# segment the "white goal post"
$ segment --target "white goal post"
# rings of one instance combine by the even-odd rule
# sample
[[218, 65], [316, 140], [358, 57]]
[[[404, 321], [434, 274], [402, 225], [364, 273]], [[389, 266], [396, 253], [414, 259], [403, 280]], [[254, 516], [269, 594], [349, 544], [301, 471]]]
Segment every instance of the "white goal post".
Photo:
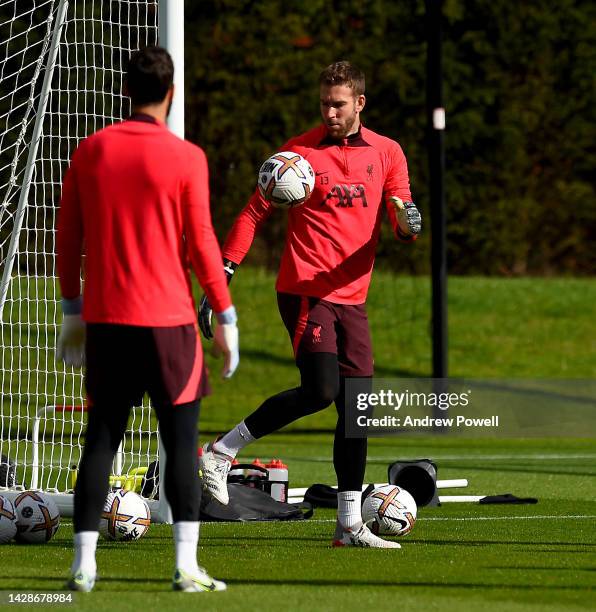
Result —
[[[56, 363], [54, 347], [61, 316], [55, 266], [55, 220], [63, 176], [74, 148], [82, 138], [130, 114], [129, 100], [122, 95], [123, 70], [132, 50], [159, 43], [170, 50], [176, 67], [176, 94], [169, 125], [178, 135], [184, 136], [183, 0], [27, 0], [0, 0], [0, 377], [0, 491], [10, 497], [13, 492], [33, 488], [51, 493], [64, 516], [72, 516], [72, 491], [81, 454], [86, 417], [86, 405], [81, 372]], [[126, 435], [113, 466], [112, 484], [138, 489], [145, 469], [160, 456], [160, 445], [156, 421], [148, 404], [134, 408]], [[160, 477], [160, 496], [155, 488], [147, 494], [153, 521], [172, 522]], [[161, 452], [161, 473], [167, 459]]]

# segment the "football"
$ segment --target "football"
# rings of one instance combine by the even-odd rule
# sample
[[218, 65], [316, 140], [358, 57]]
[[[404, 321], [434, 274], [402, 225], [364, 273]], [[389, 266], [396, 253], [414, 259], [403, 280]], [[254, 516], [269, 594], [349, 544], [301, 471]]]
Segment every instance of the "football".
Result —
[[1, 495], [0, 496], [0, 545], [8, 542], [13, 538], [14, 538], [17, 532], [16, 517], [13, 504], [9, 499]]
[[54, 535], [58, 529], [60, 521], [60, 514], [54, 501], [45, 493], [38, 491], [24, 491], [15, 498], [14, 505], [16, 517], [17, 531], [16, 537], [17, 541], [25, 543], [44, 543], [49, 541]]
[[309, 162], [299, 154], [294, 152], [284, 151], [275, 154], [268, 158], [261, 166], [258, 177], [258, 187], [263, 198], [274, 206], [287, 209], [296, 207], [304, 204], [312, 194], [315, 182], [315, 174]]
[[146, 533], [150, 525], [150, 510], [144, 499], [133, 491], [119, 489], [109, 493], [105, 502], [101, 517], [99, 531], [107, 540], [124, 541], [138, 540]]
[[382, 485], [374, 489], [366, 498], [362, 506], [362, 513], [363, 521], [376, 535], [405, 535], [411, 531], [416, 520], [417, 506], [412, 496], [403, 488], [393, 485]]

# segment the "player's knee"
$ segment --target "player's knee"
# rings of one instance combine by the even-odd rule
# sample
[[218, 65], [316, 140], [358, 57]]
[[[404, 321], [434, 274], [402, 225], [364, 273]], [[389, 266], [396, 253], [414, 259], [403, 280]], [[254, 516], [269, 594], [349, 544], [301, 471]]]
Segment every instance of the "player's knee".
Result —
[[303, 389], [309, 408], [309, 412], [312, 413], [317, 412], [326, 408], [332, 404], [336, 399], [339, 393], [339, 383], [327, 382], [313, 385], [306, 389]]

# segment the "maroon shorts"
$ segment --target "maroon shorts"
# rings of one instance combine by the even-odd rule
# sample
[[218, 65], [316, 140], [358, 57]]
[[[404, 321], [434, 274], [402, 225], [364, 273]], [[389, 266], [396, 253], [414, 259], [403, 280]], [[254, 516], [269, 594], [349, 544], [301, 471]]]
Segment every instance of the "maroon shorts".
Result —
[[196, 326], [191, 324], [173, 327], [141, 327], [126, 325], [89, 323], [87, 327], [86, 344], [86, 366], [85, 381], [89, 404], [118, 403], [122, 405], [137, 406], [141, 403], [146, 392], [154, 405], [162, 406], [189, 403], [208, 394], [209, 390], [200, 342]]
[[341, 376], [365, 377], [373, 376], [372, 344], [365, 305], [350, 305], [334, 304], [322, 299], [283, 293], [278, 293], [278, 306], [283, 321], [290, 335], [296, 360], [303, 354], [323, 352], [337, 354]]

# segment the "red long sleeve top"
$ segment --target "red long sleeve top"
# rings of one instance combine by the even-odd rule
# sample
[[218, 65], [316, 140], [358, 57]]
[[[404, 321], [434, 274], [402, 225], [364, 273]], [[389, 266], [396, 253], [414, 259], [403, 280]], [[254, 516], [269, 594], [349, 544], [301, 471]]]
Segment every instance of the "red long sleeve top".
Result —
[[83, 318], [88, 322], [164, 327], [195, 323], [196, 313], [191, 287], [190, 267], [194, 270], [215, 311], [220, 313], [231, 304], [219, 246], [212, 226], [209, 204], [208, 170], [206, 156], [200, 148], [175, 136], [161, 123], [145, 115], [140, 115], [101, 130], [82, 141], [74, 154], [64, 179], [57, 228], [57, 269], [63, 297], [69, 299], [79, 295], [82, 257], [85, 253], [84, 269]]
[[[391, 225], [396, 231], [397, 221], [394, 206], [388, 198], [395, 195], [405, 202], [411, 200], [406, 159], [398, 143], [363, 127], [359, 131], [340, 142], [329, 140], [326, 127], [322, 125], [288, 141], [280, 150], [296, 151], [309, 161], [316, 175], [315, 187], [311, 196], [304, 205], [288, 211], [288, 222], [285, 246], [281, 261], [276, 288], [280, 292], [323, 298], [331, 302], [341, 304], [361, 304], [365, 302], [371, 277], [380, 230], [382, 211], [386, 207]], [[239, 264], [247, 253], [258, 230], [275, 209], [256, 191], [237, 218], [224, 245], [223, 252], [225, 257]]]

